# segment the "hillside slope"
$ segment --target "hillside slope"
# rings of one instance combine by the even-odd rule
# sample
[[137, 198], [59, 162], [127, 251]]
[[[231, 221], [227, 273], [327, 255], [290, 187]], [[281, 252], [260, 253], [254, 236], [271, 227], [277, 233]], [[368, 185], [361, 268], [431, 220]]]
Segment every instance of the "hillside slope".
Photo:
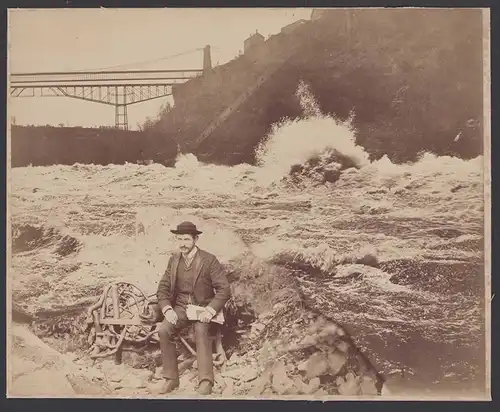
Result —
[[[394, 161], [412, 160], [422, 150], [432, 151], [439, 155], [452, 155], [468, 158], [477, 156], [482, 150], [482, 24], [480, 10], [435, 10], [386, 10], [381, 14], [377, 10], [329, 11], [320, 19], [300, 25], [293, 31], [272, 36], [261, 46], [202, 76], [177, 87], [175, 91], [175, 107], [158, 121], [155, 128], [177, 140], [184, 152], [192, 152], [201, 160], [227, 164], [255, 161], [254, 148], [270, 130], [271, 125], [283, 117], [295, 118], [301, 114], [295, 92], [301, 79], [309, 85], [320, 106], [325, 113], [344, 119], [353, 111], [358, 140], [375, 159], [387, 154]], [[286, 63], [201, 144], [195, 144], [205, 128], [255, 82], [269, 67], [279, 63]]]

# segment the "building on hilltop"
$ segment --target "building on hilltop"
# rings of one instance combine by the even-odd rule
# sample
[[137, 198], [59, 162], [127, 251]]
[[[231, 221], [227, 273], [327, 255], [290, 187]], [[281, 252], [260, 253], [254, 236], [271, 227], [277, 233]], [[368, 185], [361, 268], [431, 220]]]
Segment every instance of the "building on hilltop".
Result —
[[328, 11], [328, 9], [320, 9], [314, 8], [311, 14], [311, 19], [312, 21], [317, 20], [324, 16]]
[[265, 40], [264, 36], [257, 31], [244, 41], [244, 54], [245, 54], [249, 51], [255, 47], [262, 45], [265, 41]]

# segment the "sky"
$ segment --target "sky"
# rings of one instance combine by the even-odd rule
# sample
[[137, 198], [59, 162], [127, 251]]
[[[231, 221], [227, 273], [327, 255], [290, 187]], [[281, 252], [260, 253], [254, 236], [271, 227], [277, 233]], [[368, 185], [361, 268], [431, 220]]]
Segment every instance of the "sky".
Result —
[[[301, 19], [310, 19], [311, 8], [293, 9], [233, 9], [91, 9], [9, 10], [8, 55], [8, 65], [10, 73], [31, 72], [116, 69], [117, 70], [133, 69], [138, 70], [194, 68], [202, 68], [203, 53], [200, 49], [207, 45], [211, 45], [212, 65], [222, 64], [236, 57], [243, 48], [243, 41], [257, 30], [266, 37], [279, 32], [282, 27]], [[8, 115], [15, 118], [16, 124], [83, 126], [113, 126], [115, 121], [114, 107], [65, 97], [8, 98]], [[129, 128], [134, 130], [149, 117], [155, 118], [161, 106], [167, 102], [172, 102], [171, 96], [160, 99], [128, 106]], [[185, 52], [182, 56], [172, 57]]]

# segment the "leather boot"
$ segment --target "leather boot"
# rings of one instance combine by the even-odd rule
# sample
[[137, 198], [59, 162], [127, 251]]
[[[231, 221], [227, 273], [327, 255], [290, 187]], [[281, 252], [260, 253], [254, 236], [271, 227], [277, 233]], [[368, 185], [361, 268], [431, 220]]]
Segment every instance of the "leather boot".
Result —
[[165, 382], [162, 388], [161, 393], [162, 394], [166, 394], [171, 392], [179, 387], [179, 379], [165, 379]]
[[207, 380], [202, 380], [204, 381], [200, 382], [198, 389], [198, 393], [202, 395], [209, 395], [212, 393], [213, 383]]

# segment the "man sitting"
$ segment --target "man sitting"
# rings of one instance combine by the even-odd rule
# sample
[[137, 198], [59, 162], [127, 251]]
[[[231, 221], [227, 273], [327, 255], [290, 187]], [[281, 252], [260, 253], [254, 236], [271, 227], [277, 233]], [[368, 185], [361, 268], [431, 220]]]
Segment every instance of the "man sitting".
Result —
[[[165, 318], [160, 327], [159, 334], [165, 384], [162, 393], [168, 393], [179, 387], [179, 377], [175, 339], [180, 330], [194, 324], [199, 380], [198, 392], [206, 396], [212, 392], [214, 381], [212, 346], [209, 334], [210, 322], [217, 313], [221, 310], [230, 298], [230, 287], [225, 271], [215, 256], [199, 248], [196, 243], [201, 233], [192, 222], [182, 222], [175, 230], [171, 230], [176, 236], [180, 253], [173, 254], [169, 260], [166, 271], [159, 283], [157, 293], [158, 303]], [[206, 309], [199, 315], [197, 320], [189, 320], [186, 313], [186, 309], [189, 304], [201, 306]]]

